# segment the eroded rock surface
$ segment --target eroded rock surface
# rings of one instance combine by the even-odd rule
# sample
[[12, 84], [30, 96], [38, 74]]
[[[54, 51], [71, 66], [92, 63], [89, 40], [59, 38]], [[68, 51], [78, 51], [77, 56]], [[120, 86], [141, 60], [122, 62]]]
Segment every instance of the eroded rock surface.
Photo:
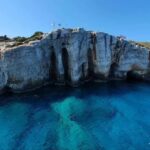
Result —
[[117, 37], [112, 36], [105, 33], [97, 32], [86, 31], [83, 29], [59, 29], [59, 30], [43, 35], [42, 40], [38, 41], [31, 42], [27, 44], [20, 46], [1, 50], [0, 55], [0, 88], [2, 92], [5, 88], [15, 91], [22, 91], [39, 87], [48, 83], [63, 84], [67, 84], [76, 86], [90, 79], [100, 80], [119, 79], [126, 79], [129, 72], [135, 71], [144, 79], [148, 80], [150, 58], [149, 57], [149, 49], [140, 46]]

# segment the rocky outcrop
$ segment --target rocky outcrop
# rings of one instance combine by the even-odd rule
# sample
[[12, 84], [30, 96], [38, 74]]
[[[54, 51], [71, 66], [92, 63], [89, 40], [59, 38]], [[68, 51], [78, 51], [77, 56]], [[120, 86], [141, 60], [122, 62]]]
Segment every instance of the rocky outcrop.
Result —
[[137, 74], [143, 78], [141, 79], [148, 79], [149, 69], [149, 53], [149, 49], [139, 46], [135, 44], [119, 38], [100, 32], [96, 32], [86, 31], [83, 29], [60, 29], [51, 33], [43, 35], [42, 40], [31, 42], [27, 44], [20, 46], [1, 50], [0, 55], [0, 88], [2, 92], [5, 88], [15, 91], [22, 91], [36, 88], [40, 86], [44, 85], [48, 83], [61, 84], [67, 84], [76, 86], [90, 79], [97, 80], [124, 79], [133, 71], [139, 72]]

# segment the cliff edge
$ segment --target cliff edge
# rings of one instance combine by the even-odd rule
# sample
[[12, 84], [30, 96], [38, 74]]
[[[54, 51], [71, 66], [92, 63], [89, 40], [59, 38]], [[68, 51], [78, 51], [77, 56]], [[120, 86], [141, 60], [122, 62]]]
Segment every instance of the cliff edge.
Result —
[[26, 90], [33, 89], [39, 87], [48, 83], [57, 84], [64, 84], [76, 86], [89, 80], [105, 81], [115, 79], [119, 79], [123, 80], [129, 78], [134, 78], [140, 80], [149, 80], [150, 56], [150, 50], [137, 44], [125, 40], [105, 33], [99, 32], [86, 31], [83, 29], [59, 29], [59, 30], [46, 34], [44, 34], [41, 40], [30, 42], [27, 44], [15, 47], [2, 49], [0, 52], [0, 91], [4, 91], [6, 89], [16, 92], [21, 92]]

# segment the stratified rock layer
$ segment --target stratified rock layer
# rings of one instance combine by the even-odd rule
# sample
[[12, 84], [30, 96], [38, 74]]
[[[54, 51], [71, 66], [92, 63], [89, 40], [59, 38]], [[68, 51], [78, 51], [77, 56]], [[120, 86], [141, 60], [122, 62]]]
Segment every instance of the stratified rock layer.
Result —
[[75, 86], [80, 84], [89, 79], [98, 80], [121, 79], [126, 79], [129, 73], [134, 72], [140, 77], [144, 80], [148, 80], [149, 66], [149, 49], [144, 48], [139, 46], [135, 44], [113, 36], [106, 34], [106, 33], [86, 31], [83, 29], [61, 29], [44, 35], [42, 40], [38, 41], [31, 42], [27, 45], [24, 45], [12, 48], [2, 50], [0, 54], [0, 87], [1, 91], [7, 88], [13, 91], [21, 92], [26, 90], [33, 89], [39, 87], [48, 83], [63, 84], [67, 84]]

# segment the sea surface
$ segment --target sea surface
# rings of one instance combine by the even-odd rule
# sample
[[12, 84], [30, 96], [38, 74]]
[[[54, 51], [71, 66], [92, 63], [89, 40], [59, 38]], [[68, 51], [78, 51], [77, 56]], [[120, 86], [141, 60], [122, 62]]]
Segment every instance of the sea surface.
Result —
[[0, 150], [150, 150], [150, 84], [142, 83], [129, 83], [119, 82], [113, 83], [88, 84], [79, 88], [61, 87], [46, 87], [33, 92], [22, 94], [7, 94], [0, 96]]

